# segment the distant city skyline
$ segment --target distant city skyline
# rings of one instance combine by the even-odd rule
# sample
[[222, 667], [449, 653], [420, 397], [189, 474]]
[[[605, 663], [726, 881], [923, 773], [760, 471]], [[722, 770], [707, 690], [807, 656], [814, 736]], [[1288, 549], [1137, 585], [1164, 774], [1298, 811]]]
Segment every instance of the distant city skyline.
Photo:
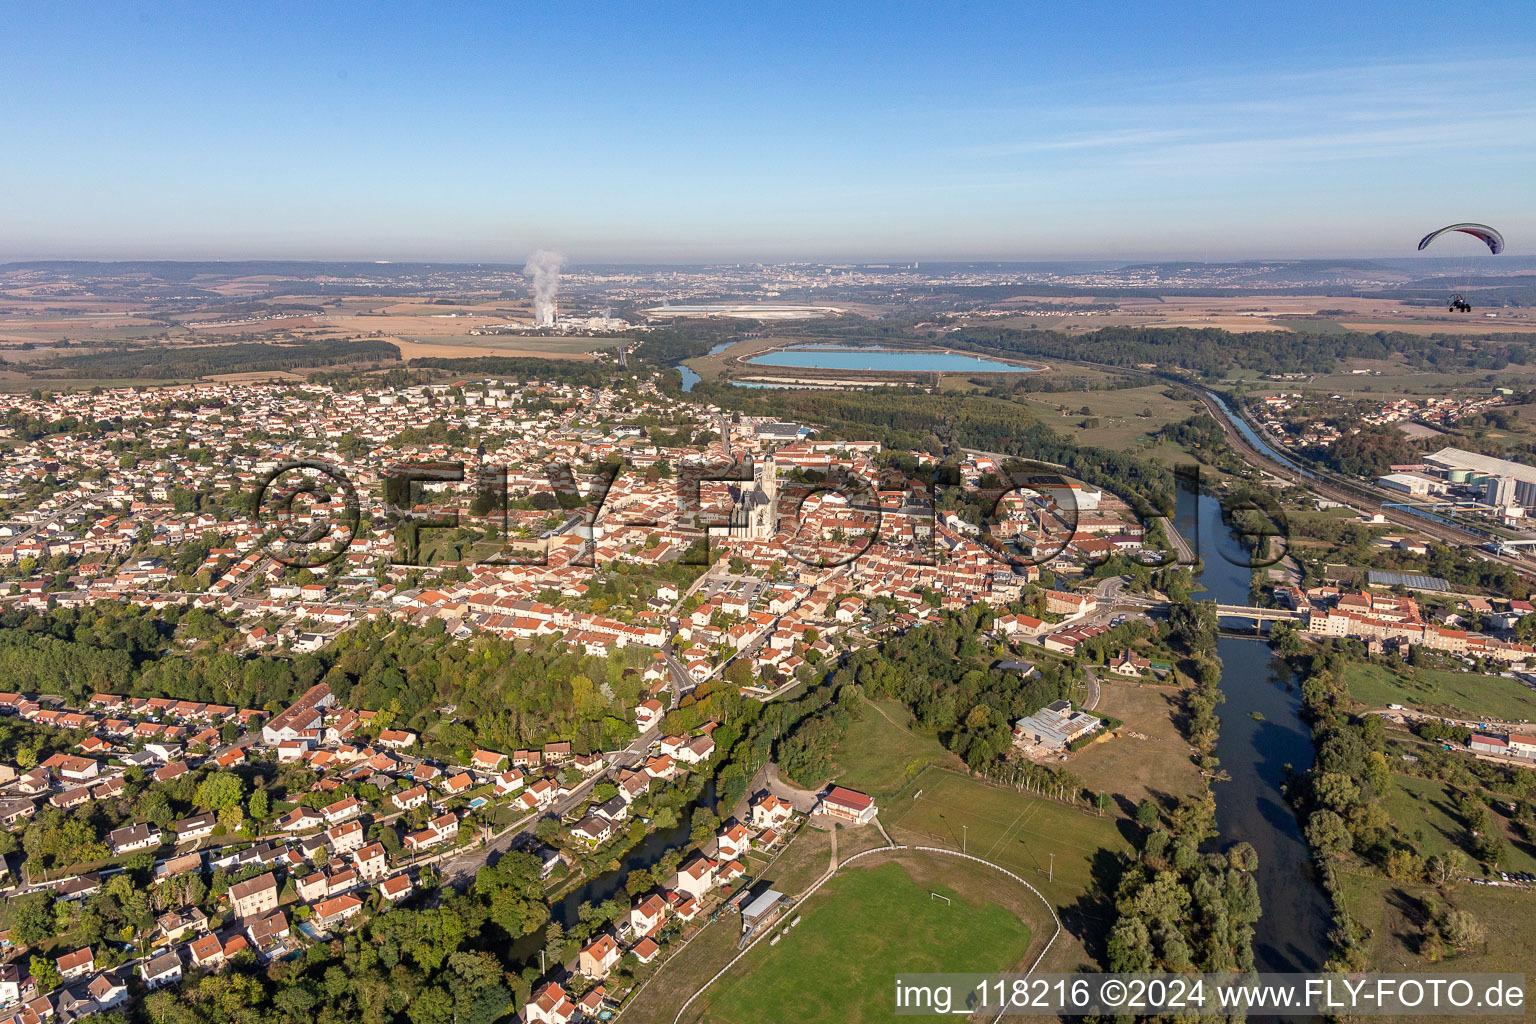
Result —
[[[9, 7], [0, 13], [0, 120], [9, 153], [0, 164], [0, 259], [289, 259], [520, 262], [536, 248], [561, 251], [572, 263], [1273, 258], [1409, 256], [1426, 229], [1457, 220], [1487, 221], [1503, 229], [1511, 255], [1536, 254], [1536, 210], [1529, 193], [1536, 162], [1536, 6], [1490, 2], [1457, 11], [1423, 3], [1295, 4], [1286, 10], [1161, 5], [1072, 11], [889, 4], [863, 12], [799, 3], [734, 12], [711, 6], [591, 7], [319, 8], [291, 3], [229, 10], [161, 4], [152, 12], [103, 4]], [[1437, 243], [1438, 257], [1474, 253], [1476, 241], [1462, 237]]]

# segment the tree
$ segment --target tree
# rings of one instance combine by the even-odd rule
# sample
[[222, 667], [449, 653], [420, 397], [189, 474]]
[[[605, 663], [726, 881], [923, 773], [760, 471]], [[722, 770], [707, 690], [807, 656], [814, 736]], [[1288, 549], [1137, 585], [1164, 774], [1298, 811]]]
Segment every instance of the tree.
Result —
[[1305, 649], [1305, 645], [1298, 633], [1291, 623], [1282, 621], [1272, 624], [1270, 636], [1270, 644], [1273, 651], [1282, 658], [1290, 658], [1301, 654]]
[[305, 986], [295, 984], [283, 987], [272, 995], [272, 1004], [287, 1020], [298, 1024], [311, 1019], [317, 999]]
[[441, 988], [435, 986], [424, 989], [413, 998], [406, 1010], [406, 1015], [413, 1024], [450, 1024], [454, 1019], [454, 1003], [452, 997]]
[[1455, 950], [1459, 952], [1481, 944], [1485, 941], [1486, 934], [1485, 929], [1477, 919], [1468, 911], [1452, 908], [1444, 914], [1440, 922], [1440, 931], [1446, 942]]
[[1409, 850], [1395, 849], [1388, 854], [1385, 866], [1385, 871], [1388, 877], [1397, 881], [1416, 881], [1424, 874], [1424, 865], [1418, 855]]
[[23, 896], [8, 898], [7, 903], [12, 929], [12, 940], [24, 944], [33, 944], [49, 938], [53, 934], [54, 920], [53, 905], [55, 896], [50, 892], [35, 892]]
[[1443, 853], [1431, 856], [1426, 865], [1426, 873], [1428, 878], [1437, 885], [1444, 885], [1465, 875], [1469, 865], [1467, 856], [1460, 849], [1452, 848]]
[[244, 823], [244, 812], [238, 804], [223, 808], [218, 814], [218, 823], [224, 828], [226, 835], [239, 831]]
[[1136, 821], [1143, 826], [1151, 826], [1157, 823], [1159, 816], [1159, 812], [1155, 803], [1149, 798], [1145, 798], [1137, 804], [1135, 815]]
[[1144, 972], [1153, 968], [1154, 960], [1151, 936], [1146, 925], [1140, 917], [1127, 917], [1120, 920], [1112, 929], [1107, 945], [1110, 969], [1117, 972]]
[[200, 905], [207, 895], [208, 889], [207, 885], [204, 881], [201, 872], [193, 872], [188, 875], [183, 892], [183, 900], [186, 905], [193, 906]]
[[30, 970], [40, 993], [46, 993], [58, 988], [62, 983], [62, 977], [53, 959], [40, 955], [33, 955], [30, 959]]
[[1244, 842], [1239, 842], [1230, 849], [1227, 856], [1229, 866], [1240, 871], [1251, 873], [1257, 869], [1258, 863], [1257, 853], [1251, 844]]
[[1492, 868], [1497, 868], [1507, 852], [1507, 843], [1502, 834], [1496, 830], [1497, 826], [1490, 824], [1486, 829], [1479, 832], [1473, 839], [1474, 851], [1480, 860]]
[[210, 775], [199, 784], [194, 800], [197, 806], [204, 809], [219, 811], [238, 806], [242, 803], [244, 796], [244, 782], [240, 777], [230, 772], [217, 772]]
[[1352, 839], [1348, 826], [1339, 815], [1329, 810], [1318, 810], [1312, 814], [1307, 823], [1306, 830], [1307, 841], [1313, 849], [1324, 855], [1335, 855], [1348, 851], [1352, 844]]

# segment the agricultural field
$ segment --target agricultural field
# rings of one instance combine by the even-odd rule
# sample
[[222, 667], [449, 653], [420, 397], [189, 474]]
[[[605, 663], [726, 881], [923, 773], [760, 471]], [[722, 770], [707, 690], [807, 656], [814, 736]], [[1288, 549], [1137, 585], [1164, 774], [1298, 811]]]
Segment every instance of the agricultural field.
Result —
[[[1269, 381], [1253, 373], [1234, 374], [1231, 379], [1241, 378], [1254, 389], [1249, 393], [1257, 395], [1285, 392], [1306, 392], [1342, 395], [1346, 398], [1373, 398], [1379, 400], [1388, 397], [1442, 395], [1470, 390], [1481, 394], [1495, 386], [1518, 388], [1532, 386], [1536, 373], [1512, 366], [1493, 374], [1484, 369], [1454, 370], [1419, 369], [1409, 365], [1400, 357], [1381, 360], [1352, 360], [1335, 372], [1297, 381]], [[1536, 324], [1528, 324], [1521, 330], [1536, 331]]]
[[[19, 393], [41, 389], [54, 393], [76, 393], [98, 387], [106, 389], [140, 387], [163, 387], [168, 385], [193, 383], [199, 379], [194, 377], [173, 378], [49, 378], [45, 381], [22, 374], [0, 372], [0, 393]], [[269, 379], [282, 374], [264, 374], [262, 379]]]
[[1409, 333], [1482, 333], [1532, 330], [1536, 323], [1525, 310], [1500, 309], [1498, 318], [1447, 314], [1443, 306], [1415, 306], [1389, 299], [1341, 296], [1270, 294], [1247, 292], [1228, 297], [1208, 296], [1117, 296], [1110, 300], [1091, 297], [1017, 296], [1008, 302], [1045, 306], [1049, 311], [1024, 310], [1002, 322], [1010, 326], [1078, 332], [1119, 326], [1216, 328], [1236, 332], [1287, 330], [1319, 333], [1333, 331], [1401, 331]]
[[[983, 866], [924, 855], [900, 855], [871, 866], [853, 865], [821, 887], [801, 913], [801, 922], [774, 946], [762, 941], [733, 971], [707, 991], [684, 1015], [684, 1020], [742, 1024], [763, 1020], [765, 1007], [773, 1007], [772, 1018], [805, 1023], [887, 1021], [895, 1014], [893, 980], [899, 972], [1005, 971], [1020, 965], [1030, 950], [1032, 927], [1017, 915], [1028, 904], [997, 895], [1008, 885], [1035, 903], [1031, 923], [1045, 915], [1037, 900], [1015, 883]], [[1035, 929], [1048, 938], [1054, 928], [1047, 920]]]
[[1380, 708], [1393, 702], [1428, 710], [1448, 712], [1459, 718], [1472, 720], [1495, 719], [1512, 722], [1536, 720], [1536, 690], [1515, 679], [1443, 670], [1405, 667], [1400, 674], [1379, 665], [1352, 663], [1347, 667], [1345, 680], [1352, 697], [1371, 708]]
[[600, 350], [611, 350], [624, 339], [612, 337], [542, 336], [508, 335], [458, 335], [392, 335], [387, 338], [399, 346], [404, 360], [419, 358], [458, 358], [492, 356], [508, 356], [583, 359]]

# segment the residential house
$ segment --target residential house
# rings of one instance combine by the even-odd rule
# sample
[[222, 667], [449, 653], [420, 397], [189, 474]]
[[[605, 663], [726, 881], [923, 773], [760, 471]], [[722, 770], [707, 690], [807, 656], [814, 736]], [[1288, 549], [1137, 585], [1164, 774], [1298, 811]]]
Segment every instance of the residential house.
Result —
[[594, 979], [606, 977], [621, 958], [622, 954], [615, 939], [607, 933], [600, 935], [580, 951], [578, 959], [578, 969], [583, 976]]
[[128, 999], [128, 988], [116, 971], [105, 971], [92, 980], [87, 987], [87, 992], [97, 1011], [112, 1010]]
[[222, 944], [217, 935], [210, 932], [201, 936], [189, 945], [189, 953], [193, 966], [204, 969], [216, 969], [224, 963], [225, 959]]
[[159, 829], [151, 823], [140, 823], [113, 830], [108, 837], [108, 841], [114, 855], [119, 855], [158, 847], [162, 841], [162, 835]]
[[383, 881], [380, 886], [380, 891], [384, 899], [392, 903], [398, 901], [411, 893], [413, 889], [413, 884], [409, 876], [403, 873], [391, 877]]
[[575, 837], [594, 845], [606, 842], [614, 833], [613, 823], [595, 815], [587, 815], [571, 827], [571, 834]]
[[535, 992], [525, 1008], [525, 1014], [528, 1024], [570, 1024], [577, 1014], [577, 1008], [560, 985], [551, 981]]
[[475, 771], [486, 774], [499, 773], [503, 764], [507, 759], [506, 755], [498, 752], [480, 749], [472, 754], [470, 767]]
[[665, 923], [667, 916], [667, 904], [659, 894], [652, 894], [638, 901], [631, 911], [629, 920], [633, 934], [643, 936], [650, 935], [660, 930]]
[[295, 808], [276, 821], [276, 826], [280, 831], [299, 832], [319, 828], [324, 822], [323, 816], [311, 808], [302, 806]]
[[273, 873], [268, 872], [232, 886], [229, 891], [231, 906], [236, 917], [241, 918], [252, 918], [277, 909], [279, 890]]
[[769, 792], [751, 805], [752, 823], [755, 828], [776, 828], [790, 820], [794, 812], [793, 805]]
[[218, 822], [215, 812], [209, 811], [175, 822], [173, 826], [177, 834], [177, 844], [195, 841], [212, 835]]
[[180, 940], [189, 933], [198, 933], [208, 930], [208, 918], [200, 908], [193, 906], [169, 911], [157, 917], [157, 932], [164, 941], [173, 943]]
[[[281, 910], [274, 910], [262, 916], [246, 922], [246, 932], [252, 945], [265, 954], [271, 954], [286, 942], [290, 935], [289, 921]], [[227, 943], [225, 949], [226, 956], [232, 955]]]
[[329, 929], [343, 924], [362, 910], [364, 904], [361, 899], [349, 892], [340, 896], [324, 900], [314, 906], [313, 918], [321, 927]]
[[1150, 668], [1150, 660], [1139, 656], [1128, 650], [1124, 650], [1108, 662], [1109, 671], [1118, 675], [1129, 677], [1138, 677]]
[[57, 968], [60, 975], [65, 982], [93, 973], [95, 969], [94, 955], [89, 946], [57, 958]]
[[360, 815], [365, 810], [366, 806], [363, 801], [352, 795], [341, 800], [328, 805], [321, 809], [321, 814], [327, 823], [333, 825], [347, 821]]
[[366, 838], [361, 822], [353, 820], [331, 828], [325, 833], [326, 839], [333, 851], [338, 854], [345, 854], [358, 849], [363, 846]]
[[182, 976], [182, 963], [177, 952], [173, 949], [139, 965], [140, 974], [147, 989], [151, 991], [180, 980]]
[[739, 822], [728, 822], [726, 827], [717, 838], [717, 845], [718, 855], [722, 858], [734, 859], [742, 856], [749, 850], [751, 835]]
[[678, 870], [673, 888], [696, 898], [700, 898], [715, 885], [716, 861], [702, 855], [696, 855]]
[[386, 854], [382, 844], [375, 842], [358, 849], [354, 855], [354, 860], [358, 874], [367, 881], [374, 882], [382, 878], [388, 870]]

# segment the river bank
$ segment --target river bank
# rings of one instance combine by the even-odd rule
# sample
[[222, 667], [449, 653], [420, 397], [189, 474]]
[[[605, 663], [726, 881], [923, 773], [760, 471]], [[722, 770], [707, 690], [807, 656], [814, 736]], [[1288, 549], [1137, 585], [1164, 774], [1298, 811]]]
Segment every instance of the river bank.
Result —
[[[1332, 910], [1319, 884], [1301, 827], [1284, 794], [1288, 773], [1305, 771], [1313, 760], [1311, 733], [1301, 718], [1301, 698], [1288, 667], [1258, 638], [1223, 636], [1216, 642], [1222, 665], [1221, 688], [1226, 700], [1219, 706], [1220, 732], [1216, 752], [1226, 778], [1214, 785], [1222, 849], [1243, 841], [1251, 844], [1259, 857], [1255, 876], [1264, 913], [1256, 928], [1254, 951], [1257, 970], [1279, 972], [1319, 970], [1327, 957]], [[1195, 597], [1233, 605], [1249, 603], [1251, 570], [1246, 565], [1247, 556], [1221, 520], [1219, 501], [1208, 495], [1198, 495], [1185, 483], [1179, 492], [1178, 525], [1199, 540], [1203, 557], [1195, 580], [1206, 589]]]

